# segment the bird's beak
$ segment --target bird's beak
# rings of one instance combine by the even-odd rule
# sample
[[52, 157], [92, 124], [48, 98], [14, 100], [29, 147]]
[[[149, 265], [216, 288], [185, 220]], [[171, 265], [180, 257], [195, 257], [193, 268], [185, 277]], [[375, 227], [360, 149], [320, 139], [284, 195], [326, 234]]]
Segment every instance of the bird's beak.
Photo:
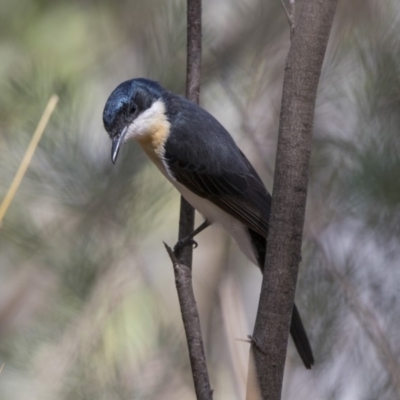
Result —
[[115, 164], [120, 148], [124, 141], [124, 138], [128, 130], [128, 129], [127, 125], [118, 136], [117, 134], [112, 140], [111, 159], [113, 164]]

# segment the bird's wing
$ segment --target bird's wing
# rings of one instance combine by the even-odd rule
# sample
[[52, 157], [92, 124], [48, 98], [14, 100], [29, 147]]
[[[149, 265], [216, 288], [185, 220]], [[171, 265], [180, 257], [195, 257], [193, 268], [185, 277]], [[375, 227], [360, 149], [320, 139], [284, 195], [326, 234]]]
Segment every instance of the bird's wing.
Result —
[[[166, 143], [164, 156], [172, 173], [177, 181], [199, 196], [207, 199], [254, 231], [266, 238], [268, 233], [268, 226], [271, 198], [253, 167], [236, 145], [231, 137], [217, 121], [213, 119], [211, 129], [215, 129], [215, 123], [217, 123], [219, 138], [211, 144], [206, 142], [206, 136], [202, 135], [201, 129], [196, 129], [195, 147], [186, 144], [193, 142], [193, 137], [187, 137], [187, 132], [179, 132], [175, 131], [173, 136], [174, 140]], [[203, 123], [204, 119], [198, 124]]]
[[269, 204], [271, 199], [266, 195], [265, 190], [262, 184], [250, 174], [240, 174], [233, 172], [223, 171], [219, 174], [212, 174], [204, 168], [199, 169], [193, 164], [180, 165], [178, 162], [169, 164], [171, 170], [178, 182], [182, 184], [199, 196], [207, 199], [229, 214], [236, 218], [251, 229], [263, 236], [267, 238], [268, 230]]

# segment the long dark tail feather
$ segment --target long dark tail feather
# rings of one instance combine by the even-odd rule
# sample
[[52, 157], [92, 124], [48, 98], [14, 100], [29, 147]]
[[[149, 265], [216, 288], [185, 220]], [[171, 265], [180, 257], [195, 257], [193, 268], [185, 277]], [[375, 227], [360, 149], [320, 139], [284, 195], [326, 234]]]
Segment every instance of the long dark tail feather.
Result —
[[[314, 359], [311, 347], [304, 327], [296, 305], [294, 304], [290, 329], [290, 332], [297, 350], [306, 368], [309, 369], [314, 365]], [[254, 249], [256, 252], [256, 257], [261, 271], [263, 271], [266, 251], [266, 239], [262, 236], [250, 229], [248, 229]]]
[[307, 369], [311, 369], [312, 365], [314, 365], [314, 359], [312, 350], [304, 327], [299, 313], [297, 308], [295, 304], [294, 304], [291, 323], [290, 332], [297, 350], [304, 364]]

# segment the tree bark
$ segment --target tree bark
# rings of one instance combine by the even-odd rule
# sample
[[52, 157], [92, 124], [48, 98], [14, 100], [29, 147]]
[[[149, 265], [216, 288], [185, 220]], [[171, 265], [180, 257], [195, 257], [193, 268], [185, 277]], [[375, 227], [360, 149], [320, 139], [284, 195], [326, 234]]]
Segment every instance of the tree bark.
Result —
[[262, 287], [251, 349], [253, 353], [262, 399], [280, 400], [290, 323], [293, 308], [298, 269], [301, 258], [301, 249], [308, 179], [309, 162], [311, 150], [313, 118], [318, 84], [328, 40], [337, 3], [337, 0], [306, 0], [296, 5], [295, 27], [291, 36], [291, 45], [286, 62], [283, 89], [276, 165], [275, 172], [269, 233]]
[[[201, 41], [202, 37], [201, 16], [202, 4], [201, 0], [187, 0], [187, 61], [186, 84], [186, 97], [197, 104], [199, 104], [200, 94], [201, 70], [201, 58], [202, 50]], [[195, 209], [181, 196], [179, 231], [179, 240], [187, 237], [194, 229]], [[178, 256], [180, 262], [192, 269], [192, 249], [189, 245], [182, 249]]]
[[176, 287], [186, 336], [192, 373], [197, 400], [211, 400], [213, 392], [210, 385], [204, 349], [201, 332], [200, 321], [192, 285], [192, 271], [187, 265], [183, 264], [178, 260], [170, 247], [165, 244], [168, 253], [173, 263]]
[[[206, 362], [204, 347], [202, 339], [200, 321], [192, 285], [192, 257], [193, 251], [192, 246], [185, 246], [174, 253], [169, 246], [165, 245], [173, 264], [176, 286], [187, 342], [196, 396], [197, 400], [212, 400], [212, 394]], [[187, 65], [186, 98], [198, 104], [200, 93], [201, 63], [201, 11], [202, 7], [201, 0], [187, 0]], [[179, 225], [179, 240], [185, 238], [194, 231], [194, 218], [195, 212], [193, 208], [182, 196], [181, 201]]]

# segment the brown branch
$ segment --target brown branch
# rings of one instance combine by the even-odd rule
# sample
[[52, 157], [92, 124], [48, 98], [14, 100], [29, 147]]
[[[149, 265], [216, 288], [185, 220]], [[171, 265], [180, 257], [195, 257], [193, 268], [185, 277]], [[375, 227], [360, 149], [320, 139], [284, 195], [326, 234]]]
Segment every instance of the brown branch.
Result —
[[[174, 267], [175, 280], [181, 311], [187, 342], [196, 396], [198, 400], [212, 400], [212, 392], [209, 380], [203, 343], [201, 333], [200, 321], [192, 285], [192, 246], [185, 246], [174, 253], [170, 247], [164, 243]], [[201, 0], [187, 0], [187, 67], [186, 98], [198, 104], [200, 93], [201, 61]], [[181, 196], [179, 228], [179, 240], [184, 238], [191, 234], [194, 229], [194, 208]]]
[[200, 96], [201, 64], [202, 52], [201, 42], [202, 36], [201, 17], [202, 5], [201, 0], [187, 0], [187, 67], [186, 90], [186, 97], [190, 100], [198, 104]]
[[207, 400], [212, 399], [212, 391], [210, 386], [204, 350], [201, 333], [200, 321], [195, 299], [192, 284], [192, 273], [191, 268], [179, 262], [171, 248], [165, 242], [164, 244], [173, 264], [176, 284], [181, 311], [185, 332], [188, 341], [189, 355], [195, 387], [196, 395], [197, 399], [202, 400]]
[[[202, 35], [201, 24], [201, 0], [187, 0], [187, 63], [186, 86], [186, 97], [197, 104], [199, 103], [200, 93], [201, 65], [201, 39]], [[179, 227], [179, 240], [187, 237], [194, 229], [194, 208], [181, 196], [180, 218]], [[192, 264], [192, 248], [187, 246], [177, 255], [181, 263], [187, 265], [191, 270]]]
[[300, 259], [308, 179], [309, 162], [311, 150], [312, 128], [317, 90], [320, 74], [335, 10], [338, 0], [308, 0], [297, 7], [298, 21], [286, 62], [280, 120], [277, 155], [268, 241], [262, 288], [253, 337], [254, 342], [251, 348], [253, 353], [262, 397], [274, 400], [280, 399], [289, 330], [294, 301], [295, 290]]

